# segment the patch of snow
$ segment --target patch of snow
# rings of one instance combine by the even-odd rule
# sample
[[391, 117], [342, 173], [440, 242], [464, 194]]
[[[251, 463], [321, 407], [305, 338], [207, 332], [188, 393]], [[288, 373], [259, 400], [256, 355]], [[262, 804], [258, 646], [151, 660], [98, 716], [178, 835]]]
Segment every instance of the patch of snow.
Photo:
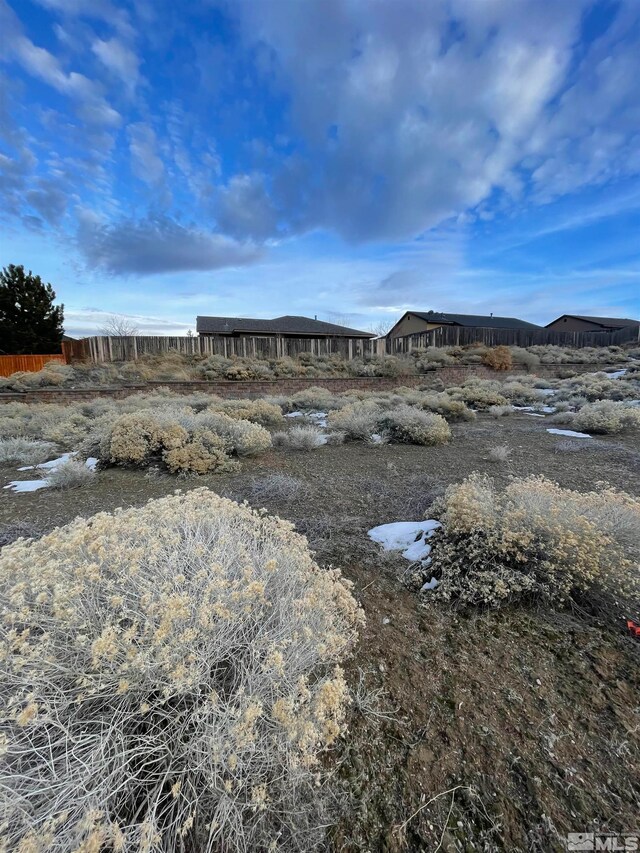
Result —
[[525, 415], [531, 416], [540, 417], [544, 418], [544, 414], [542, 414], [537, 412], [527, 411], [526, 411], [522, 413]]
[[[38, 464], [34, 466], [23, 466], [18, 468], [17, 470], [22, 471], [38, 469], [53, 471], [76, 456], [78, 451], [73, 452], [65, 453], [59, 457], [50, 461]], [[95, 471], [99, 460], [93, 457], [89, 457], [85, 462], [85, 466], [90, 470]]]
[[72, 457], [76, 455], [74, 451], [70, 453], [65, 453], [61, 456], [55, 459], [33, 466], [25, 466], [18, 468], [19, 471], [39, 469], [54, 470], [63, 464], [69, 461]]
[[383, 444], [384, 442], [383, 437], [378, 433], [374, 433], [370, 436], [370, 440], [372, 444]]
[[557, 389], [548, 388], [540, 389], [536, 388], [538, 389], [535, 390], [542, 394], [547, 395], [555, 394], [557, 391]]
[[328, 414], [325, 412], [309, 412], [295, 411], [286, 414], [285, 417], [290, 418], [295, 418], [306, 417], [318, 426], [322, 427], [326, 427]]
[[429, 554], [432, 548], [426, 541], [441, 524], [434, 520], [425, 520], [412, 522], [396, 522], [377, 526], [368, 531], [369, 538], [382, 545], [385, 550], [400, 550], [404, 558], [413, 562], [430, 562]]
[[313, 421], [317, 425], [321, 427], [327, 427], [327, 422], [328, 414], [325, 412], [313, 412], [308, 415], [309, 419]]
[[15, 492], [21, 493], [28, 492], [33, 492], [49, 486], [48, 480], [44, 479], [40, 480], [34, 480], [12, 481], [3, 487], [6, 489], [10, 489]]
[[426, 560], [428, 558], [431, 551], [431, 546], [425, 542], [424, 533], [418, 539], [402, 552], [402, 556], [410, 561], [415, 562]]
[[629, 369], [625, 368], [612, 372], [607, 372], [606, 374], [607, 378], [612, 379], [617, 379], [621, 378], [626, 375]]
[[547, 430], [550, 434], [559, 435], [577, 438], [592, 438], [592, 436], [588, 434], [571, 430], [554, 428], [547, 428]]
[[539, 413], [552, 413], [556, 411], [556, 407], [545, 405], [536, 405], [520, 406], [512, 404], [511, 408], [518, 411], [522, 411], [523, 413], [538, 416], [543, 416]]
[[420, 590], [422, 592], [429, 590], [433, 590], [437, 588], [439, 584], [438, 580], [434, 576], [429, 581], [424, 584], [423, 585]]

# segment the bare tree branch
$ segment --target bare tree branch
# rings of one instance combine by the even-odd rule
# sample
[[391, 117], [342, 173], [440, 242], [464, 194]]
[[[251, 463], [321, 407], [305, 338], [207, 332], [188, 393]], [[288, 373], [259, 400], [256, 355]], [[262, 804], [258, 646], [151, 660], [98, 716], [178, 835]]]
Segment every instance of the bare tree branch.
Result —
[[104, 323], [99, 329], [99, 333], [104, 336], [114, 337], [119, 336], [135, 336], [139, 334], [139, 328], [130, 319], [123, 315], [114, 315], [107, 318]]

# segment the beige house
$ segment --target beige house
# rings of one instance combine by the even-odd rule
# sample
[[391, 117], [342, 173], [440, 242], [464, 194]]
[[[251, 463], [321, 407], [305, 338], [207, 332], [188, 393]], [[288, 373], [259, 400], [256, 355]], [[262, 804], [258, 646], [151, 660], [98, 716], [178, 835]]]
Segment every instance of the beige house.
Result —
[[545, 328], [557, 331], [616, 331], [623, 328], [640, 326], [640, 321], [629, 319], [621, 319], [601, 317], [593, 317], [578, 315], [571, 315], [565, 314], [548, 324]]
[[496, 329], [515, 329], [536, 330], [542, 328], [534, 324], [516, 318], [502, 317], [492, 315], [476, 315], [454, 314], [430, 311], [424, 312], [408, 311], [400, 319], [388, 332], [388, 337], [394, 338], [428, 331], [444, 326], [455, 326], [471, 328]]

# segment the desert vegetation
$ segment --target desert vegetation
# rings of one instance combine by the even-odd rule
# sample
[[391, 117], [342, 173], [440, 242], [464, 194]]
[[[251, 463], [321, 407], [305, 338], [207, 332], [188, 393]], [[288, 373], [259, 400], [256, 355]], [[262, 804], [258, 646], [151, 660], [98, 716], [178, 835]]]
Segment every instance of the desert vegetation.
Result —
[[363, 616], [346, 583], [335, 570], [320, 570], [309, 554], [305, 540], [285, 522], [263, 516], [203, 489], [149, 503], [146, 507], [80, 519], [37, 541], [17, 540], [0, 554], [0, 583], [7, 598], [2, 717], [4, 763], [8, 773], [1, 793], [5, 840], [10, 849], [182, 849], [312, 849], [317, 842], [313, 820], [323, 772], [318, 757], [343, 732], [348, 692], [340, 664], [353, 647]]
[[347, 360], [337, 355], [321, 356], [304, 353], [295, 358], [261, 359], [236, 357], [188, 355], [174, 353], [146, 356], [136, 361], [95, 364], [89, 363], [64, 364], [51, 362], [38, 372], [19, 372], [7, 377], [0, 377], [0, 390], [26, 390], [43, 387], [86, 387], [120, 385], [130, 383], [196, 381], [242, 381], [296, 378], [402, 377], [420, 375], [445, 366], [484, 364], [497, 371], [507, 371], [514, 365], [524, 367], [532, 373], [538, 365], [565, 365], [579, 364], [624, 365], [638, 357], [639, 350], [614, 346], [574, 349], [548, 345], [525, 348], [501, 346], [487, 347], [481, 343], [455, 347], [415, 349], [407, 356], [384, 355]]
[[[613, 756], [611, 744], [626, 757], [639, 754], [632, 705], [636, 640], [625, 626], [637, 619], [640, 510], [637, 493], [640, 375], [632, 358], [618, 371], [538, 378], [531, 352], [512, 349], [510, 358], [531, 368], [514, 376], [503, 370], [445, 387], [416, 363], [433, 352], [410, 357], [426, 378], [385, 390], [332, 391], [321, 386], [248, 400], [230, 400], [201, 391], [179, 394], [166, 388], [69, 404], [4, 402], [0, 412], [0, 495], [0, 574], [3, 656], [2, 746], [8, 782], [0, 792], [7, 850], [92, 850], [205, 851], [435, 849], [444, 837], [452, 849], [529, 849], [533, 826], [538, 850], [555, 849], [556, 838], [616, 802], [614, 827], [631, 820], [640, 790]], [[366, 533], [385, 523], [405, 530], [401, 550], [383, 550]], [[589, 776], [577, 801], [566, 781], [572, 770]], [[486, 358], [481, 347], [442, 359]], [[578, 732], [589, 732], [588, 752]]]
[[474, 474], [461, 483], [448, 489], [440, 507], [436, 508], [443, 527], [434, 533], [431, 571], [440, 579], [437, 596], [467, 604], [494, 607], [508, 602], [544, 600], [551, 603], [564, 604], [570, 599], [604, 592], [634, 602], [640, 592], [638, 565], [640, 557], [640, 501], [626, 493], [608, 489], [583, 493], [561, 487], [547, 479], [538, 477], [518, 478], [501, 490], [490, 477]]

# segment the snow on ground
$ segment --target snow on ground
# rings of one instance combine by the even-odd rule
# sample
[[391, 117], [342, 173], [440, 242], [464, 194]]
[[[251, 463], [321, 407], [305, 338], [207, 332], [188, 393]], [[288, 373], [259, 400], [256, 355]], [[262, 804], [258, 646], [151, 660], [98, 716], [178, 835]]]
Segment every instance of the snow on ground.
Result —
[[436, 589], [439, 584], [438, 580], [434, 577], [433, 577], [421, 587], [420, 592]]
[[10, 489], [15, 492], [32, 492], [49, 486], [49, 482], [45, 479], [35, 480], [12, 481], [3, 487], [6, 489]]
[[550, 414], [556, 412], [556, 407], [545, 405], [536, 405], [522, 406], [512, 405], [511, 408], [518, 411], [521, 411], [525, 414], [532, 414], [536, 416], [544, 416], [540, 413]]
[[547, 428], [547, 432], [555, 435], [559, 435], [577, 438], [592, 438], [592, 436], [588, 434], [571, 430], [555, 428]]
[[368, 531], [369, 538], [383, 546], [384, 550], [402, 550], [402, 556], [413, 562], [419, 561], [426, 562], [429, 557], [431, 546], [426, 541], [441, 524], [434, 520], [422, 520], [424, 521], [395, 522], [374, 527]]
[[606, 374], [607, 378], [612, 379], [618, 379], [624, 377], [629, 369], [625, 368], [612, 372], [607, 372]]
[[[3, 487], [6, 489], [10, 489], [15, 492], [32, 492], [49, 486], [48, 478], [47, 479], [33, 480], [12, 481]], [[33, 466], [23, 466], [16, 469], [21, 471], [41, 469], [51, 473], [61, 465], [67, 462], [75, 456], [77, 452], [63, 453], [61, 457]], [[91, 471], [95, 471], [99, 460], [93, 457], [89, 457], [85, 462], [85, 466]]]
[[18, 468], [19, 471], [32, 470], [36, 469], [55, 470], [56, 468], [70, 460], [75, 455], [75, 451], [70, 453], [65, 453], [61, 456], [55, 459], [33, 466], [25, 466]]
[[316, 412], [309, 412], [295, 411], [290, 413], [285, 414], [285, 417], [290, 418], [295, 418], [306, 417], [319, 427], [326, 427], [328, 414], [320, 411]]

